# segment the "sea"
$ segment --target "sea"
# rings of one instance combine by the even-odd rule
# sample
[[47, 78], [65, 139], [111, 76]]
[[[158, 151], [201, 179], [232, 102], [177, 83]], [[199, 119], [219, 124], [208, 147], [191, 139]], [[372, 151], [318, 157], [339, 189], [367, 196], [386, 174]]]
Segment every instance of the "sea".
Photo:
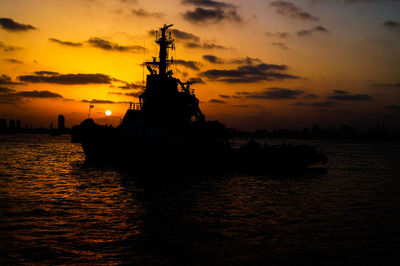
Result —
[[[357, 141], [303, 140], [284, 140], [293, 144], [311, 144], [330, 158], [326, 165], [316, 165], [304, 171], [296, 172], [251, 173], [199, 171], [176, 174], [159, 171], [157, 176], [136, 171], [140, 166], [133, 162], [130, 169], [121, 169], [110, 166], [93, 166], [86, 164], [81, 145], [71, 143], [70, 136], [30, 135], [0, 135], [0, 265], [33, 265], [86, 264], [103, 265], [127, 264], [136, 265], [245, 265], [400, 265], [400, 143]], [[283, 140], [262, 139], [260, 143], [276, 144]], [[176, 167], [179, 168], [179, 157], [185, 154], [176, 154]]]

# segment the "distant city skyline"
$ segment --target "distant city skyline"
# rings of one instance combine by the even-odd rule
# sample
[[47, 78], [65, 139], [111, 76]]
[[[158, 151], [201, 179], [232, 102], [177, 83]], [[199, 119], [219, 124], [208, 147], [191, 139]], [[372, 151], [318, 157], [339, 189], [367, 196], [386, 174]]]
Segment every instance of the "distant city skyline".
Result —
[[[171, 53], [176, 64], [171, 68], [182, 81], [197, 81], [193, 86], [200, 101], [200, 108], [209, 120], [218, 119], [228, 127], [246, 130], [285, 128], [291, 129], [309, 127], [317, 123], [323, 126], [335, 127], [342, 124], [348, 124], [360, 130], [366, 130], [377, 122], [384, 122], [389, 128], [400, 129], [400, 1], [309, 0], [289, 1], [259, 0], [203, 1], [173, 0], [169, 1], [117, 0], [110, 1], [100, 0], [37, 0], [0, 1], [0, 118], [28, 121], [37, 127], [49, 127], [50, 123], [57, 124], [57, 115], [65, 115], [65, 127], [72, 127], [87, 118], [89, 106], [93, 105], [91, 116], [97, 123], [118, 125], [130, 103], [136, 101], [143, 89], [143, 79], [148, 72], [141, 64], [156, 55], [155, 31], [164, 24], [174, 24], [170, 32], [176, 40], [176, 50]], [[113, 111], [111, 116], [104, 115], [106, 110]]]

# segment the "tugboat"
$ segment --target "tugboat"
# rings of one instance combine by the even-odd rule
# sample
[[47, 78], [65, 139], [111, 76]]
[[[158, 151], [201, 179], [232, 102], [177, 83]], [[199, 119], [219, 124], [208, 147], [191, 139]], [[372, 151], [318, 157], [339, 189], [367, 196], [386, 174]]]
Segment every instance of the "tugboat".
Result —
[[327, 157], [316, 152], [316, 148], [309, 146], [296, 146], [262, 147], [253, 141], [242, 147], [234, 148], [230, 143], [230, 131], [218, 121], [206, 121], [205, 117], [199, 107], [199, 101], [191, 88], [192, 82], [184, 82], [174, 77], [169, 67], [173, 62], [173, 58], [169, 59], [168, 51], [174, 48], [174, 40], [167, 30], [174, 25], [164, 25], [157, 34], [155, 42], [159, 45], [159, 52], [158, 61], [154, 57], [152, 62], [145, 63], [149, 73], [146, 80], [146, 87], [144, 91], [139, 97], [139, 103], [131, 104], [120, 125], [115, 128], [96, 124], [92, 119], [86, 119], [79, 125], [72, 128], [72, 142], [81, 143], [86, 157], [87, 162], [104, 163], [113, 163], [144, 170], [164, 170], [178, 168], [198, 169], [202, 168], [243, 169], [273, 169], [304, 168], [315, 163], [326, 162]]

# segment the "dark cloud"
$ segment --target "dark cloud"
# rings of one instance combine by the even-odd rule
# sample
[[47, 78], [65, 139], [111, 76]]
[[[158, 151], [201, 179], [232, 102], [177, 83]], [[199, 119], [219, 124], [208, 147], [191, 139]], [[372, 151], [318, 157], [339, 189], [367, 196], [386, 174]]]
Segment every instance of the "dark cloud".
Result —
[[276, 13], [281, 15], [284, 16], [296, 19], [307, 20], [313, 21], [317, 21], [320, 20], [316, 17], [305, 11], [293, 4], [285, 1], [273, 1], [270, 5], [274, 8], [276, 9]]
[[100, 104], [113, 104], [116, 102], [109, 100], [104, 100], [92, 99], [91, 101], [87, 100], [83, 100], [81, 101], [87, 103]]
[[304, 91], [298, 90], [294, 90], [283, 88], [271, 87], [273, 88], [267, 88], [262, 91], [258, 92], [253, 92], [244, 94], [244, 98], [255, 99], [268, 99], [272, 100], [279, 99], [295, 99], [304, 94]]
[[26, 31], [33, 30], [37, 29], [33, 26], [28, 24], [24, 24], [16, 22], [10, 18], [0, 18], [0, 26], [4, 29], [11, 32], [21, 32]]
[[269, 37], [287, 38], [290, 36], [290, 33], [282, 32], [270, 33], [272, 32], [265, 32], [265, 35]]
[[188, 68], [198, 71], [199, 69], [199, 67], [200, 63], [198, 62], [192, 61], [178, 60], [174, 60], [174, 63], [178, 65], [181, 65]]
[[[200, 38], [197, 36], [191, 33], [190, 33], [176, 29], [171, 29], [170, 31], [175, 39], [181, 41], [181, 40], [186, 41], [200, 42]], [[155, 36], [157, 31], [155, 30], [151, 30], [150, 32], [149, 30], [149, 35], [154, 36]]]
[[200, 78], [190, 78], [188, 81], [193, 83], [204, 84], [206, 83]]
[[142, 89], [146, 86], [140, 84], [125, 82], [123, 83], [126, 84], [122, 86], [118, 86], [118, 88], [126, 90], [131, 90]]
[[203, 55], [203, 59], [208, 62], [215, 64], [223, 64], [224, 62], [224, 60], [223, 59], [213, 55]]
[[139, 17], [148, 17], [163, 18], [164, 16], [164, 14], [163, 13], [155, 12], [150, 12], [145, 10], [141, 8], [137, 9], [133, 9], [131, 10], [133, 15]]
[[58, 72], [48, 71], [37, 71], [33, 72], [37, 75], [44, 76], [55, 76], [60, 74]]
[[321, 107], [325, 108], [334, 107], [338, 105], [339, 103], [332, 101], [323, 101], [319, 102], [315, 102], [309, 103], [299, 102], [292, 104], [298, 106], [315, 107], [321, 108]]
[[387, 28], [393, 30], [400, 30], [400, 24], [399, 22], [391, 21], [393, 20], [389, 20], [383, 23], [383, 25]]
[[23, 91], [15, 93], [15, 95], [28, 98], [62, 98], [64, 97], [59, 94], [48, 91], [39, 91], [36, 90], [32, 91]]
[[199, 7], [198, 6], [195, 10], [191, 11], [187, 11], [183, 14], [183, 18], [188, 21], [192, 23], [198, 24], [207, 23], [217, 23], [226, 20], [238, 23], [242, 22], [242, 19], [236, 11], [237, 10], [224, 10], [220, 8], [212, 9], [207, 9]]
[[372, 83], [374, 84], [370, 84], [374, 87], [400, 87], [400, 83]]
[[61, 45], [68, 46], [76, 47], [80, 47], [84, 44], [79, 42], [62, 41], [58, 39], [52, 38], [47, 39], [52, 42], [54, 42]]
[[12, 46], [8, 45], [3, 44], [5, 43], [0, 42], [0, 49], [3, 49], [4, 52], [11, 52], [22, 49], [21, 47]]
[[321, 26], [317, 26], [309, 30], [304, 30], [297, 32], [297, 35], [301, 37], [308, 36], [315, 32], [322, 32], [327, 33], [329, 32], [325, 27]]
[[216, 99], [211, 99], [210, 101], [209, 99], [209, 103], [226, 104], [227, 102], [222, 100]]
[[6, 87], [0, 87], [0, 93], [10, 93], [16, 91], [14, 89], [10, 89]]
[[31, 83], [45, 83], [60, 84], [67, 85], [90, 84], [110, 84], [114, 79], [108, 75], [100, 74], [82, 74], [65, 74], [43, 75], [44, 74], [38, 75], [24, 75], [17, 77], [21, 81]]
[[208, 42], [189, 42], [185, 43], [185, 45], [187, 48], [200, 49], [205, 49], [209, 50], [214, 49], [227, 49], [226, 47], [212, 43]]
[[0, 104], [17, 104], [20, 100], [21, 98], [15, 95], [10, 93], [2, 94], [0, 92]]
[[116, 95], [121, 95], [133, 97], [139, 97], [143, 92], [144, 91], [139, 91], [137, 92], [128, 93], [114, 92], [110, 92], [107, 94]]
[[302, 97], [304, 99], [314, 99], [319, 98], [319, 96], [314, 94], [307, 94]]
[[244, 58], [240, 58], [232, 59], [228, 62], [231, 64], [237, 64], [241, 65], [243, 64], [248, 65], [252, 65], [258, 63], [262, 63], [262, 60], [255, 58], [246, 57]]
[[400, 105], [389, 105], [384, 107], [387, 109], [400, 111]]
[[0, 79], [0, 85], [20, 85], [23, 83], [14, 82], [10, 79], [12, 78], [4, 74], [1, 74]]
[[92, 46], [96, 48], [98, 48], [109, 51], [128, 52], [132, 52], [136, 53], [143, 52], [145, 48], [142, 46], [137, 45], [129, 46], [123, 46], [98, 37], [91, 37], [87, 42]]
[[333, 90], [333, 94], [326, 96], [328, 99], [342, 101], [368, 101], [372, 99], [372, 96], [365, 94], [350, 94], [349, 92], [342, 90]]
[[230, 98], [230, 96], [228, 95], [224, 95], [220, 94], [219, 97], [224, 98]]
[[130, 102], [128, 101], [123, 101], [115, 102], [110, 100], [106, 100], [92, 99], [91, 101], [87, 100], [82, 100], [81, 102], [87, 103], [98, 104], [125, 104]]
[[281, 72], [287, 70], [287, 65], [278, 65], [262, 63], [255, 65], [242, 65], [235, 69], [222, 69], [213, 69], [202, 72], [200, 76], [208, 78], [210, 80], [223, 82], [230, 83], [249, 83], [265, 81], [269, 81], [291, 79], [297, 79], [300, 77]]
[[143, 93], [143, 91], [139, 91], [137, 92], [125, 93], [124, 95], [137, 98], [138, 97]]
[[211, 0], [182, 0], [183, 5], [184, 4], [198, 6], [206, 7], [219, 8], [235, 8], [235, 6], [231, 4], [224, 2], [215, 1]]
[[276, 43], [271, 43], [271, 44], [280, 48], [284, 50], [289, 50], [289, 49], [286, 45], [286, 44], [279, 42], [274, 42]]
[[200, 38], [197, 36], [191, 33], [186, 32], [178, 30], [179, 29], [173, 29], [171, 30], [173, 37], [179, 40], [182, 40], [198, 42], [200, 41]]
[[[170, 31], [175, 39], [184, 43], [185, 47], [195, 49], [227, 49], [226, 47], [207, 41], [203, 41], [197, 36], [191, 33], [190, 33], [176, 29], [171, 29]], [[156, 30], [152, 30], [148, 32], [150, 33], [149, 34], [153, 36], [156, 35]]]
[[23, 61], [17, 60], [18, 59], [9, 58], [8, 59], [4, 59], [2, 60], [9, 63], [18, 64], [23, 64]]
[[5, 88], [0, 88], [0, 103], [3, 104], [16, 104], [21, 101], [22, 98], [50, 98], [55, 99], [62, 98], [64, 97], [59, 94], [48, 91], [36, 91], [38, 90], [30, 91], [26, 91], [14, 92], [16, 91], [11, 89]]

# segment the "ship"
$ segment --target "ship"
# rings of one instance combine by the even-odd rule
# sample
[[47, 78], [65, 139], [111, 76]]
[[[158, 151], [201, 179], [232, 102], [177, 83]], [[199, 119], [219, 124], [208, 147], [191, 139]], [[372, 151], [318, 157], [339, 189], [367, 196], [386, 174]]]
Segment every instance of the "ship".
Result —
[[164, 25], [156, 33], [156, 43], [159, 47], [158, 61], [154, 56], [152, 61], [144, 63], [149, 72], [146, 78], [146, 86], [137, 103], [131, 103], [120, 124], [115, 127], [97, 124], [90, 118], [86, 119], [79, 125], [73, 127], [71, 132], [72, 142], [81, 144], [86, 157], [86, 161], [90, 163], [112, 163], [140, 170], [160, 170], [189, 169], [194, 172], [198, 169], [246, 169], [250, 170], [289, 169], [301, 169], [317, 163], [324, 163], [328, 160], [325, 155], [317, 152], [315, 147], [302, 145], [298, 146], [294, 145], [262, 146], [253, 140], [240, 147], [232, 144], [232, 131], [218, 121], [208, 121], [199, 106], [199, 101], [191, 87], [193, 82], [184, 82], [174, 77], [173, 72], [170, 68], [173, 63], [173, 57], [169, 57], [170, 50], [175, 49], [174, 40], [169, 29], [172, 25]]

